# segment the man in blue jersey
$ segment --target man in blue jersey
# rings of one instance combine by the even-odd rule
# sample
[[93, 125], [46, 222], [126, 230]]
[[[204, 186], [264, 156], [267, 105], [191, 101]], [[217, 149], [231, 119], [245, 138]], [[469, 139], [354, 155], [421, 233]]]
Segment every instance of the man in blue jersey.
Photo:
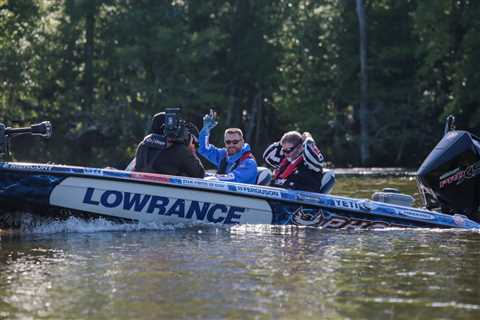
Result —
[[212, 111], [203, 117], [203, 127], [199, 135], [199, 147], [198, 152], [217, 168], [216, 178], [223, 181], [228, 181], [255, 184], [257, 175], [257, 164], [255, 159], [251, 152], [250, 146], [244, 140], [242, 131], [237, 128], [229, 128], [225, 130], [224, 137], [225, 147], [219, 148], [209, 143], [210, 132], [217, 124], [215, 118], [216, 114]]

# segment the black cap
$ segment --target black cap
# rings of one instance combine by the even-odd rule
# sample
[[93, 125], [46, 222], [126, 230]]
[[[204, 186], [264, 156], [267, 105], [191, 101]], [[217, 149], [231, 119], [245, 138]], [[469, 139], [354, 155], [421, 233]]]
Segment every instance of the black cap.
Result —
[[151, 126], [150, 133], [159, 134], [163, 134], [164, 125], [165, 117], [165, 112], [162, 112], [158, 113], [153, 116]]

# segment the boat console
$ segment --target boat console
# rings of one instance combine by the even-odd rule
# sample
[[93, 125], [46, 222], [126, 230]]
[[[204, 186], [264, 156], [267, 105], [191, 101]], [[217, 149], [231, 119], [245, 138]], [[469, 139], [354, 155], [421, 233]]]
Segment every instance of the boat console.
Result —
[[385, 203], [393, 204], [410, 207], [414, 205], [415, 200], [413, 196], [405, 194], [400, 193], [398, 189], [392, 188], [385, 188], [380, 192], [375, 192], [372, 196], [372, 200]]

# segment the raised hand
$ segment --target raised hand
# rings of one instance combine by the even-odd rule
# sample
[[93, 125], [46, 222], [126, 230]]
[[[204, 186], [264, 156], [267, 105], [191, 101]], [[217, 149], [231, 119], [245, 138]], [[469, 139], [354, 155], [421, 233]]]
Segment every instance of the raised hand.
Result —
[[212, 109], [210, 109], [210, 112], [203, 117], [203, 128], [207, 129], [209, 131], [215, 127], [218, 123], [216, 120], [216, 112]]
[[312, 139], [313, 141], [313, 139], [312, 135], [308, 132], [303, 132], [302, 136], [302, 140], [305, 141], [308, 139]]
[[304, 132], [302, 135], [303, 144], [303, 148], [306, 149], [308, 144], [313, 144], [314, 146], [315, 142], [312, 136], [309, 132]]

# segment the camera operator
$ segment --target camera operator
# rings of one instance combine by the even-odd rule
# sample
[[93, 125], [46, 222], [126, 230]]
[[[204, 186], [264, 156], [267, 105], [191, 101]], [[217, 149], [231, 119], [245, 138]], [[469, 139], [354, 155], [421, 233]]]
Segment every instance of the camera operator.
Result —
[[196, 138], [195, 133], [196, 127], [177, 117], [177, 113], [180, 109], [167, 109], [167, 112], [158, 113], [153, 117], [151, 133], [144, 138], [142, 142], [138, 145], [136, 153], [134, 171], [141, 172], [157, 173], [170, 175], [203, 178], [205, 174], [204, 166], [196, 154], [195, 147]]

